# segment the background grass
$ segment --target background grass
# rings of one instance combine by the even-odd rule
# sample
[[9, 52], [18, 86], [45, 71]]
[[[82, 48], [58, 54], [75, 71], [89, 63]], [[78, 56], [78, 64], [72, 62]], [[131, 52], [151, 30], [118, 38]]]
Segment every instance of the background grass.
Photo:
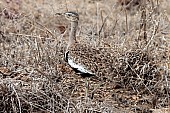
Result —
[[[138, 5], [134, 4], [128, 7], [120, 5], [121, 0], [119, 2], [111, 0], [54, 0], [14, 0], [10, 1], [6, 0], [1, 0], [0, 3], [0, 86], [0, 111], [4, 113], [14, 112], [15, 113], [35, 112], [50, 113], [66, 113], [71, 112], [76, 113], [102, 113], [107, 112], [111, 113], [134, 112], [169, 112], [170, 81], [169, 70], [170, 66], [169, 59], [170, 32], [169, 17], [170, 12], [169, 5], [170, 0], [152, 0], [144, 2], [144, 0]], [[62, 17], [55, 15], [58, 12], [65, 12], [68, 11], [74, 11], [79, 13], [80, 17], [79, 26], [77, 36], [78, 40], [83, 44], [88, 44], [96, 48], [109, 48], [114, 54], [115, 64], [109, 64], [114, 66], [114, 74], [102, 75], [106, 78], [99, 87], [101, 81], [95, 80], [89, 80], [89, 93], [85, 95], [85, 80], [72, 71], [63, 59], [63, 54], [66, 46], [69, 29], [69, 22]]]

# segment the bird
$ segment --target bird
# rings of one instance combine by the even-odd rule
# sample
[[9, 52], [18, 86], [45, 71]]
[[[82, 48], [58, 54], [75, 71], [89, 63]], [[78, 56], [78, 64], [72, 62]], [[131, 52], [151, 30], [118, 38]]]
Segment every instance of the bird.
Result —
[[[57, 15], [61, 15], [65, 17], [70, 23], [70, 25], [71, 29], [70, 29], [68, 41], [66, 49], [64, 53], [64, 58], [66, 62], [75, 72], [77, 74], [84, 78], [85, 78], [85, 87], [86, 85], [85, 97], [88, 97], [89, 85], [87, 78], [88, 79], [92, 77], [95, 78], [100, 81], [100, 82], [96, 88], [94, 89], [96, 89], [101, 86], [104, 82], [102, 81], [109, 77], [109, 80], [111, 80], [109, 76], [115, 75], [114, 74], [115, 68], [114, 64], [115, 60], [114, 51], [113, 53], [112, 48], [94, 47], [91, 45], [87, 43], [84, 43], [78, 40], [77, 41], [76, 34], [77, 30], [79, 21], [79, 14], [75, 12], [69, 11], [70, 12], [60, 13], [56, 13]], [[95, 90], [92, 93], [93, 96]]]
[[[70, 26], [71, 28], [69, 33], [69, 37], [66, 49], [64, 54], [64, 58], [65, 60], [68, 64], [76, 73], [80, 75], [84, 78], [89, 77], [87, 78], [96, 76], [98, 77], [101, 78], [104, 76], [111, 75], [114, 73], [114, 62], [115, 60], [114, 53], [111, 48], [95, 47], [94, 47], [91, 45], [86, 43], [82, 43], [82, 42], [77, 40], [76, 35], [77, 30], [79, 21], [79, 14], [75, 12], [69, 11], [70, 12], [61, 13], [57, 13], [55, 14], [62, 15], [70, 22]], [[82, 36], [81, 38], [83, 38]]]

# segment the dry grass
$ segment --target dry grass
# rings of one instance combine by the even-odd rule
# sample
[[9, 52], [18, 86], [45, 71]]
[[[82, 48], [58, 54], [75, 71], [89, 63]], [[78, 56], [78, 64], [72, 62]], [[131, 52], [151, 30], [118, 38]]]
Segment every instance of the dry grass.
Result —
[[[35, 0], [37, 1], [29, 0], [22, 1], [20, 0], [2, 0], [0, 3], [0, 85], [0, 111], [4, 113], [12, 112], [17, 113], [64, 113], [72, 112], [73, 113], [100, 113], [145, 112], [159, 112], [164, 110], [169, 111], [170, 103], [170, 77], [169, 72], [170, 66], [169, 53], [170, 40], [169, 7], [168, 0], [161, 1], [151, 0], [137, 8], [134, 12], [116, 4], [116, 1], [108, 0], [109, 1], [99, 0], [86, 0], [82, 1], [78, 0]], [[114, 64], [109, 64], [114, 66], [114, 75], [104, 75], [106, 78], [100, 87], [101, 82], [96, 80], [89, 80], [89, 92], [86, 97], [85, 90], [85, 80], [73, 72], [67, 65], [63, 59], [63, 55], [68, 35], [68, 27], [69, 23], [64, 19], [55, 15], [56, 12], [64, 12], [68, 10], [78, 11], [80, 15], [80, 23], [77, 36], [80, 42], [90, 44], [96, 47], [112, 49], [115, 54], [116, 60]]]

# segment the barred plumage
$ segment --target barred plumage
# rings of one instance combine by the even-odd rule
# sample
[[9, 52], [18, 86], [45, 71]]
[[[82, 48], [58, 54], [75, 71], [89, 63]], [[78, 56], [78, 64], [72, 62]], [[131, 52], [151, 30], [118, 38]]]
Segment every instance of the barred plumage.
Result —
[[69, 40], [66, 51], [65, 52], [65, 59], [71, 68], [77, 73], [84, 77], [97, 76], [102, 77], [100, 76], [108, 75], [112, 74], [114, 69], [114, 60], [115, 62], [114, 54], [112, 50], [107, 48], [95, 48], [87, 44], [81, 43], [82, 42], [77, 42], [76, 37], [76, 32], [78, 24], [79, 19], [79, 15], [77, 13], [73, 12], [67, 12], [60, 14], [65, 16], [67, 20], [69, 20], [71, 24], [71, 30], [69, 38]]

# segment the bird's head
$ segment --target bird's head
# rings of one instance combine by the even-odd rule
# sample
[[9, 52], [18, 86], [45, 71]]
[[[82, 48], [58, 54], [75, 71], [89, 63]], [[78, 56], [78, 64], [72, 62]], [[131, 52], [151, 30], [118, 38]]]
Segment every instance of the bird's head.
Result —
[[75, 12], [66, 12], [64, 13], [58, 13], [56, 14], [65, 16], [66, 19], [72, 22], [78, 21], [79, 19], [79, 14]]
[[78, 13], [74, 12], [67, 12], [65, 13], [64, 14], [66, 19], [70, 21], [78, 21], [79, 20], [79, 16]]

